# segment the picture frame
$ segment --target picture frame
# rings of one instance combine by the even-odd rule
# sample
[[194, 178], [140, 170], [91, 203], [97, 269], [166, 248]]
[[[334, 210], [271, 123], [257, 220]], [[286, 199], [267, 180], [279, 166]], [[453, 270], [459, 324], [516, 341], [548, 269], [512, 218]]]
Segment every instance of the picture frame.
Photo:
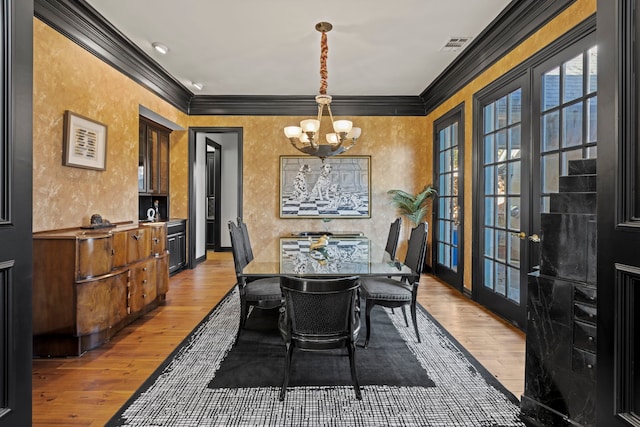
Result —
[[370, 170], [371, 156], [340, 156], [330, 157], [323, 160], [317, 157], [309, 156], [280, 156], [280, 187], [279, 196], [280, 218], [317, 218], [321, 219], [344, 218], [371, 218], [371, 175]]
[[64, 116], [63, 159], [63, 165], [73, 167], [103, 171], [106, 170], [106, 159], [107, 127], [106, 125], [91, 119], [82, 116], [67, 110]]

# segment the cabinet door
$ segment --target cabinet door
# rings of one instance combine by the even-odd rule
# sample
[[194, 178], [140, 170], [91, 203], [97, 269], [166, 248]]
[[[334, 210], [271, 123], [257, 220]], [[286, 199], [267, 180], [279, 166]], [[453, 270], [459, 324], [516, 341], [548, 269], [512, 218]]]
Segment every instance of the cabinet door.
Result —
[[83, 282], [76, 284], [76, 335], [81, 336], [96, 333], [108, 329], [127, 316], [127, 299], [126, 301], [128, 276], [127, 272], [117, 274], [100, 279]]
[[165, 252], [167, 247], [167, 234], [166, 225], [162, 224], [163, 225], [157, 225], [149, 226], [151, 233], [151, 243], [152, 249], [151, 254], [156, 255], [161, 254]]
[[156, 257], [156, 264], [157, 286], [157, 294], [163, 299], [164, 299], [169, 288], [169, 254], [166, 252]]
[[142, 311], [146, 306], [154, 301], [157, 297], [156, 282], [156, 269], [155, 258], [148, 261], [135, 265], [130, 271], [130, 276], [128, 300], [128, 311], [132, 314]]
[[154, 122], [140, 118], [139, 143], [138, 189], [140, 193], [168, 195], [169, 189], [169, 137], [171, 130], [164, 127]]
[[97, 234], [92, 236], [84, 236], [77, 239], [77, 255], [76, 280], [81, 280], [88, 278], [106, 274], [112, 271], [113, 267], [112, 246], [112, 236], [109, 234]]
[[127, 232], [115, 232], [112, 234], [113, 246], [113, 264], [114, 268], [122, 267], [127, 264], [127, 242], [130, 237]]
[[143, 259], [149, 257], [151, 253], [151, 233], [146, 227], [141, 227], [134, 230], [128, 231], [127, 246], [127, 263], [130, 264]]

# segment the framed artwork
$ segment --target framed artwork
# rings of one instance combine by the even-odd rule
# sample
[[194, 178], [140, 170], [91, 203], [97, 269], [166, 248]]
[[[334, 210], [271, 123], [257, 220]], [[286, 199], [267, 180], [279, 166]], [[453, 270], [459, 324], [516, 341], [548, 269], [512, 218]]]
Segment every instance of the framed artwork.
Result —
[[319, 158], [311, 156], [280, 156], [280, 218], [370, 218], [371, 193], [370, 188], [370, 156], [339, 156], [327, 158], [323, 161]]
[[63, 165], [96, 170], [106, 170], [106, 158], [107, 126], [103, 124], [76, 114], [67, 110], [64, 117]]

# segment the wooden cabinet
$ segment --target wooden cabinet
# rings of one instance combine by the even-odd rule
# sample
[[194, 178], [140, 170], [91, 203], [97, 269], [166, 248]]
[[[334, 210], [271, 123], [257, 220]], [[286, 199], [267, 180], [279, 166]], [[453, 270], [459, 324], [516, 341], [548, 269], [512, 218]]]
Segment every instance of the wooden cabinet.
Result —
[[169, 273], [172, 274], [182, 269], [186, 264], [186, 219], [176, 219], [168, 222], [167, 231], [168, 236], [167, 239], [167, 248], [170, 254], [169, 263]]
[[169, 137], [171, 130], [145, 118], [141, 117], [139, 124], [139, 155], [138, 178], [138, 187], [139, 193], [168, 195], [169, 191]]
[[150, 303], [156, 300], [158, 294], [157, 290], [156, 263], [154, 258], [134, 265], [130, 269], [128, 301], [128, 310], [129, 314], [134, 314], [142, 312]]
[[79, 229], [59, 230], [34, 234], [33, 249], [34, 256], [33, 277], [33, 355], [38, 356], [77, 356], [106, 342], [123, 327], [145, 313], [155, 308], [165, 299], [169, 281], [169, 255], [166, 249], [166, 223], [157, 223], [152, 227], [129, 224], [117, 227], [108, 232], [83, 231]]

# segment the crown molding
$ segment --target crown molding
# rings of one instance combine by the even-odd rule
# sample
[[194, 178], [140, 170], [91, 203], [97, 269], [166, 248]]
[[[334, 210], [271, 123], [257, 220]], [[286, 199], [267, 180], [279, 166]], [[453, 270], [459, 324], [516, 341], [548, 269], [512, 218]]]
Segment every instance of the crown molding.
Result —
[[451, 64], [420, 94], [420, 98], [424, 101], [426, 114], [430, 113], [443, 102], [452, 96], [490, 66], [503, 57], [531, 35], [575, 2], [577, 0], [513, 0]]
[[[198, 95], [191, 100], [189, 111], [189, 115], [261, 115], [272, 116], [287, 115], [292, 116], [317, 114], [318, 106], [313, 96], [220, 96]], [[331, 108], [333, 115], [350, 116], [425, 116], [425, 109], [422, 100], [417, 96], [333, 96]]]

